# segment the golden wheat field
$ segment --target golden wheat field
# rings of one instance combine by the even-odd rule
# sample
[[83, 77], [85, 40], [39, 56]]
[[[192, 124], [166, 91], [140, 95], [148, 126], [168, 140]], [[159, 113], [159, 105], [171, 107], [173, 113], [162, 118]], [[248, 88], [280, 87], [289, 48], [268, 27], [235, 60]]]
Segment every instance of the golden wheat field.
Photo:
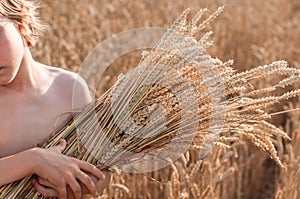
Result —
[[[184, 9], [191, 8], [193, 13], [202, 8], [207, 8], [212, 11], [216, 10], [219, 6], [226, 5], [225, 10], [207, 29], [215, 32], [212, 36], [214, 44], [210, 50], [211, 55], [225, 61], [230, 59], [234, 60], [234, 69], [241, 71], [249, 69], [254, 66], [268, 64], [274, 61], [282, 59], [287, 60], [290, 66], [300, 68], [300, 2], [296, 0], [181, 0], [174, 1], [170, 0], [114, 0], [110, 1], [106, 0], [42, 0], [41, 17], [44, 24], [48, 25], [44, 35], [32, 50], [34, 58], [43, 63], [77, 72], [88, 53], [98, 44], [115, 34], [135, 28], [152, 27], [168, 28]], [[278, 154], [286, 168], [282, 169], [262, 151], [245, 139], [231, 144], [229, 148], [217, 147], [204, 159], [199, 159], [197, 150], [189, 150], [172, 165], [155, 172], [140, 174], [125, 173], [116, 171], [108, 188], [100, 198], [119, 198], [138, 199], [142, 198], [161, 199], [193, 198], [198, 199], [266, 199], [270, 198], [283, 199], [300, 199], [300, 111], [294, 111], [272, 116], [271, 122], [285, 131], [293, 139], [290, 141], [278, 139]], [[141, 51], [127, 54], [114, 61], [113, 66], [105, 73], [105, 77], [100, 85], [99, 92], [109, 87], [117, 78], [120, 72], [124, 72], [133, 67], [139, 62]], [[298, 97], [280, 104], [276, 104], [270, 112], [280, 111], [300, 107], [300, 103]], [[270, 84], [274, 79], [266, 79], [254, 82], [257, 86]]]

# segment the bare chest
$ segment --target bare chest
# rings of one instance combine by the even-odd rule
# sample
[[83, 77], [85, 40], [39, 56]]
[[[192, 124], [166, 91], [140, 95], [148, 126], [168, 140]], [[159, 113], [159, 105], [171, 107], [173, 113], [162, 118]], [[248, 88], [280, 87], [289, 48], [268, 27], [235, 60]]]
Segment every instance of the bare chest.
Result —
[[49, 101], [44, 103], [42, 102], [26, 103], [22, 103], [9, 101], [5, 101], [0, 99], [0, 157], [16, 153], [23, 150], [33, 147], [37, 144], [40, 144], [47, 140], [51, 133], [55, 131], [55, 129], [62, 125], [70, 116], [69, 114], [63, 114], [68, 111], [67, 104], [56, 102]]

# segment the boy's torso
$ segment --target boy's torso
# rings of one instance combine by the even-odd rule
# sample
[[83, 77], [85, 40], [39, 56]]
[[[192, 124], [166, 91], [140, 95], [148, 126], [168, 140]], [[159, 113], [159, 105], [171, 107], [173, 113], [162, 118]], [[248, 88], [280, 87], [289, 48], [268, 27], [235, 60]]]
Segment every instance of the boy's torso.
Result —
[[49, 88], [45, 94], [41, 95], [32, 94], [23, 92], [22, 94], [15, 92], [8, 91], [6, 92], [1, 91], [0, 94], [0, 149], [0, 157], [2, 157], [16, 153], [35, 146], [37, 144], [43, 143], [57, 127], [58, 128], [69, 120], [72, 114], [64, 114], [70, 111], [71, 102], [66, 90], [72, 90], [65, 85], [57, 85], [57, 83], [53, 83]]

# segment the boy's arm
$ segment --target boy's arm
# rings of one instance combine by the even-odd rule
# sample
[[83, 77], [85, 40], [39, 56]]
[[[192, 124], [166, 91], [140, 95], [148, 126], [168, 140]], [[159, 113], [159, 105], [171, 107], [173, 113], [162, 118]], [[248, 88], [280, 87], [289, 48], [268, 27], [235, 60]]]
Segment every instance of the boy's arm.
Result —
[[19, 153], [17, 154], [2, 158], [0, 158], [0, 186], [7, 184], [25, 177], [34, 174], [34, 170], [33, 169], [35, 166], [36, 162], [34, 159], [35, 155], [36, 156], [35, 152], [36, 153], [34, 149], [30, 149]]
[[73, 81], [75, 82], [71, 85], [73, 85], [71, 97], [72, 97], [72, 110], [75, 111], [81, 110], [85, 108], [91, 101], [92, 103], [92, 98], [87, 84], [86, 81], [79, 75], [77, 74], [76, 73]]
[[[82, 192], [81, 185], [86, 186], [89, 191], [93, 196], [97, 195], [96, 187], [92, 179], [86, 174], [88, 173], [96, 177], [101, 180], [104, 180], [105, 176], [91, 164], [74, 158], [63, 155], [61, 153], [66, 147], [66, 140], [62, 140], [57, 146], [48, 149], [36, 148], [30, 149], [11, 156], [0, 159], [0, 167], [1, 171], [0, 176], [0, 184], [3, 185], [30, 175], [35, 174], [41, 178], [46, 180], [51, 186], [46, 188], [41, 191], [38, 189], [45, 197], [54, 197], [67, 198], [67, 187], [69, 187], [76, 198], [81, 198]], [[38, 184], [34, 183], [35, 187]]]

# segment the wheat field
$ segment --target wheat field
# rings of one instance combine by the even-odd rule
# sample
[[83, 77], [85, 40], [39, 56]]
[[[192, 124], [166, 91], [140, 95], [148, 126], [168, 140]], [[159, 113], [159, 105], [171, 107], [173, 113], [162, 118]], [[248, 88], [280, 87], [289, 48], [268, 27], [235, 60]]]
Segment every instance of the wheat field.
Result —
[[[42, 0], [41, 17], [44, 22], [48, 26], [43, 36], [32, 50], [35, 59], [49, 65], [60, 67], [77, 72], [88, 53], [98, 44], [115, 34], [135, 28], [152, 27], [168, 28], [183, 10], [190, 7], [194, 13], [203, 7], [213, 11], [220, 6], [226, 5], [225, 11], [207, 29], [214, 31], [212, 36], [214, 44], [210, 50], [211, 55], [225, 61], [230, 59], [234, 60], [234, 68], [239, 72], [255, 66], [267, 64], [280, 59], [287, 60], [291, 67], [300, 68], [300, 26], [300, 3], [296, 0], [200, 0], [184, 0], [172, 1], [164, 0], [144, 1], [122, 0], [117, 1], [99, 0], [68, 0], [60, 1]], [[282, 169], [262, 151], [258, 149], [246, 139], [232, 144], [229, 148], [215, 147], [209, 156], [204, 159], [199, 159], [198, 150], [188, 150], [180, 159], [170, 166], [154, 172], [141, 174], [134, 174], [115, 171], [113, 178], [108, 188], [100, 198], [128, 198], [132, 199], [145, 198], [186, 198], [265, 199], [269, 198], [284, 199], [295, 199], [300, 198], [300, 161], [299, 157], [300, 153], [300, 116], [299, 111], [295, 111], [272, 116], [271, 122], [285, 131], [293, 139], [289, 141], [278, 139], [278, 153], [286, 169]], [[120, 72], [125, 72], [138, 64], [141, 52], [136, 51], [123, 56], [116, 60], [105, 74], [105, 78], [98, 89], [100, 94], [115, 82]], [[300, 103], [298, 97], [272, 107], [271, 113], [299, 107]], [[267, 79], [252, 82], [258, 86], [271, 84], [274, 79]]]

